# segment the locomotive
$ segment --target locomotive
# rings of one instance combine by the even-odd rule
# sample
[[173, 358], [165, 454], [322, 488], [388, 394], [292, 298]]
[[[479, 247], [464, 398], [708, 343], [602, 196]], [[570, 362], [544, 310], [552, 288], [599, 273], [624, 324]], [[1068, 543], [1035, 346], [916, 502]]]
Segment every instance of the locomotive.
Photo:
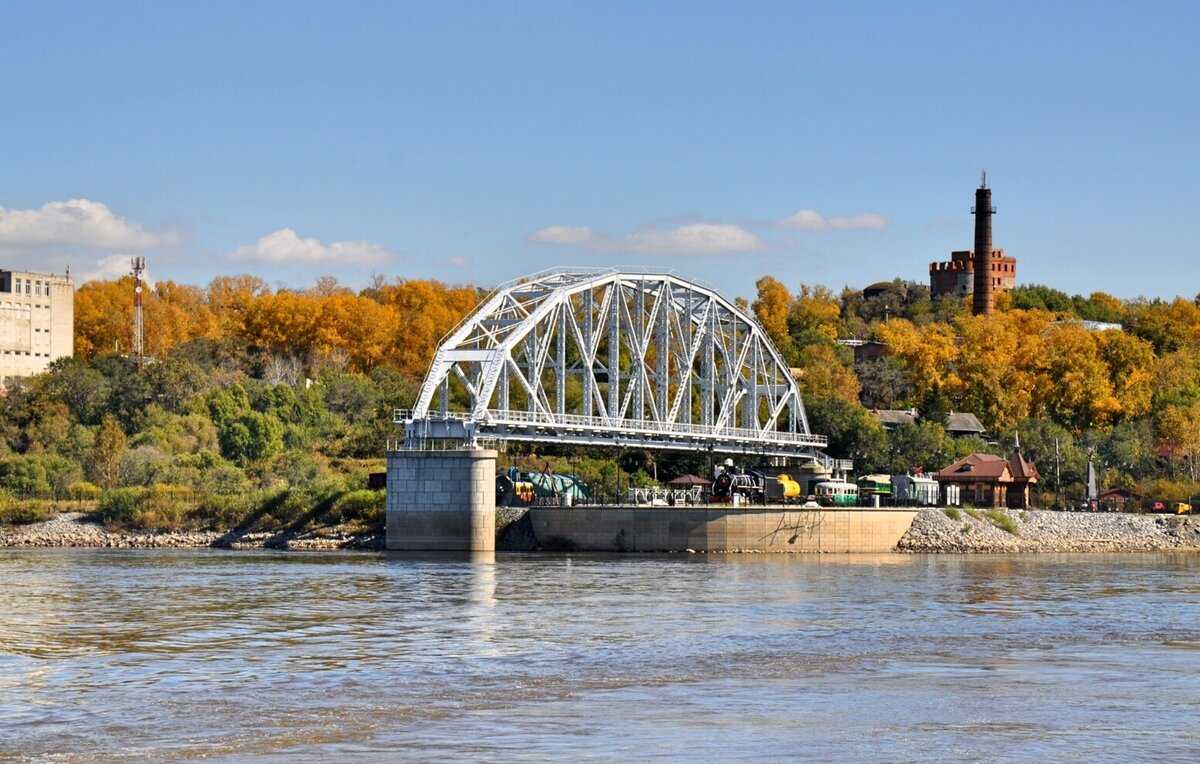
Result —
[[712, 486], [712, 497], [714, 501], [721, 502], [759, 504], [770, 502], [775, 503], [791, 503], [804, 500], [800, 484], [786, 474], [768, 475], [763, 471], [752, 469], [739, 470], [733, 466], [732, 460], [726, 460], [725, 465], [719, 469]]
[[550, 506], [569, 506], [590, 501], [590, 487], [574, 474], [557, 474], [547, 469], [541, 472], [523, 472], [514, 467], [495, 477], [496, 506], [525, 507], [533, 505]]

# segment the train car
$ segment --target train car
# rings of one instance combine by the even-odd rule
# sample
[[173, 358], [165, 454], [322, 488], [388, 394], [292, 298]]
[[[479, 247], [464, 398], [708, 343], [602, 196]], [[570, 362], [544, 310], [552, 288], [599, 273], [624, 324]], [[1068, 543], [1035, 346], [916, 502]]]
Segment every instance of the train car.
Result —
[[766, 495], [765, 490], [766, 480], [762, 473], [751, 470], [740, 472], [728, 465], [716, 477], [712, 485], [712, 499], [717, 502], [726, 502], [735, 504], [748, 503], [763, 503]]
[[540, 506], [569, 506], [588, 502], [590, 498], [590, 489], [578, 476], [570, 474], [557, 474], [545, 472], [523, 472], [511, 467], [507, 472], [496, 476], [496, 506], [524, 507], [536, 504]]
[[892, 492], [894, 500], [901, 506], [937, 506], [939, 498], [939, 487], [937, 482], [933, 479], [923, 475], [917, 475], [905, 474], [892, 476]]
[[766, 477], [764, 486], [766, 498], [769, 502], [788, 503], [794, 503], [803, 500], [802, 489], [799, 483], [786, 474], [781, 473], [773, 477]]
[[761, 471], [752, 469], [740, 471], [732, 467], [725, 467], [715, 478], [712, 487], [713, 501], [750, 504], [776, 503], [781, 504], [798, 503], [804, 501], [802, 486], [788, 474], [767, 475]]
[[871, 474], [859, 478], [857, 482], [860, 497], [867, 505], [879, 507], [881, 503], [888, 501], [892, 498], [892, 483], [890, 475], [878, 474]]
[[521, 479], [519, 472], [517, 475], [501, 474], [496, 476], [496, 507], [528, 507], [534, 503], [536, 496], [535, 486], [531, 482]]
[[814, 492], [817, 502], [823, 506], [857, 506], [859, 499], [859, 489], [857, 485], [845, 480], [836, 479], [818, 482], [814, 488]]

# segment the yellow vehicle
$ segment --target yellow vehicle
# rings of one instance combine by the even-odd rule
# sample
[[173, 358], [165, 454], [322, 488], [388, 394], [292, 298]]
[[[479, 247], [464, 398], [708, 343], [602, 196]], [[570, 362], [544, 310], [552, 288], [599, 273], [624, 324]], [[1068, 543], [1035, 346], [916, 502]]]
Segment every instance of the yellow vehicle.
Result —
[[1191, 514], [1192, 510], [1192, 505], [1184, 502], [1175, 502], [1173, 506], [1174, 512], [1175, 514], [1180, 515]]
[[787, 501], [801, 498], [801, 489], [799, 483], [794, 480], [788, 475], [784, 474], [780, 474], [776, 478], [781, 496], [779, 497]]

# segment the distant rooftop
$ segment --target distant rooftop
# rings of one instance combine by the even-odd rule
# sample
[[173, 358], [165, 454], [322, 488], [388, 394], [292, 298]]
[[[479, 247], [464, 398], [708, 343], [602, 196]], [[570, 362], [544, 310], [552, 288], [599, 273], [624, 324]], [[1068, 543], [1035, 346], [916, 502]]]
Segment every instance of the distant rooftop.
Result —
[[[962, 412], [949, 412], [943, 424], [946, 432], [952, 435], [984, 435], [987, 431], [975, 414]], [[891, 428], [906, 424], [912, 424], [919, 420], [920, 416], [915, 408], [905, 410], [872, 410], [871, 412], [880, 423], [886, 428]]]

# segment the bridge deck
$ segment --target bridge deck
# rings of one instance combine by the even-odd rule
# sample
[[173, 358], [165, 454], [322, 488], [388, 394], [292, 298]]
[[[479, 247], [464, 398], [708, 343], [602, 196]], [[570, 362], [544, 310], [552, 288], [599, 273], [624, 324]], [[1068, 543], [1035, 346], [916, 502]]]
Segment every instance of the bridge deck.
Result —
[[475, 420], [465, 414], [435, 414], [415, 419], [409, 411], [395, 410], [393, 421], [406, 427], [406, 437], [413, 440], [491, 438], [551, 443], [711, 451], [715, 453], [747, 453], [793, 457], [809, 457], [825, 461], [819, 450], [828, 444], [824, 436], [802, 433], [627, 419], [613, 421], [606, 418], [567, 414], [558, 415], [520, 411], [490, 410], [487, 419]]

